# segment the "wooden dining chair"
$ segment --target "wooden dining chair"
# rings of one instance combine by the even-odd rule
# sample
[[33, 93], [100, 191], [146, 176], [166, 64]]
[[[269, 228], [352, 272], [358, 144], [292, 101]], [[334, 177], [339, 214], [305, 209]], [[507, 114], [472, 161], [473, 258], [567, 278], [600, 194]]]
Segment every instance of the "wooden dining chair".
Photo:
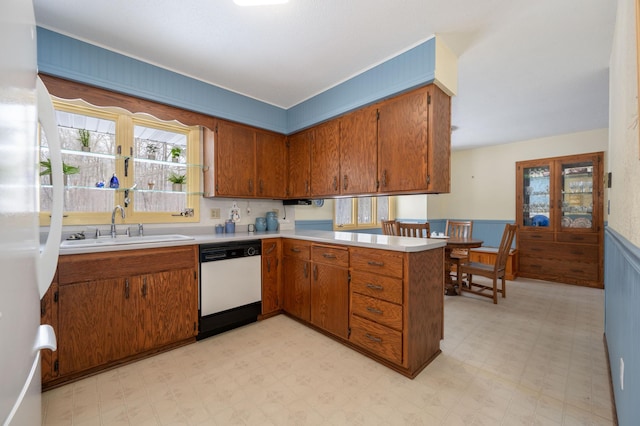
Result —
[[[467, 286], [459, 284], [459, 293], [468, 292], [493, 299], [494, 304], [498, 304], [497, 294], [501, 292], [502, 298], [506, 297], [506, 281], [505, 277], [506, 271], [506, 264], [514, 237], [518, 226], [514, 224], [506, 224], [496, 258], [495, 265], [490, 265], [474, 262], [463, 263], [460, 266], [461, 275], [463, 273], [467, 274], [468, 282]], [[478, 275], [492, 279], [492, 286], [475, 282], [473, 280], [473, 275]], [[502, 284], [501, 289], [496, 286], [499, 278]]]
[[430, 226], [428, 222], [424, 223], [409, 223], [397, 222], [398, 235], [401, 236], [408, 237], [429, 238], [430, 234]]
[[381, 221], [382, 229], [382, 233], [385, 235], [390, 235], [394, 236], [398, 235], [397, 226], [398, 222], [395, 220], [383, 220]]
[[[472, 237], [473, 221], [459, 221], [447, 220], [445, 228], [445, 236], [455, 237], [470, 238]], [[469, 249], [458, 248], [452, 250], [450, 255], [451, 261], [451, 266], [455, 265], [456, 279], [458, 283], [466, 277], [461, 275], [459, 271], [460, 267], [460, 264], [465, 263], [469, 261]], [[449, 269], [453, 272], [453, 267]]]

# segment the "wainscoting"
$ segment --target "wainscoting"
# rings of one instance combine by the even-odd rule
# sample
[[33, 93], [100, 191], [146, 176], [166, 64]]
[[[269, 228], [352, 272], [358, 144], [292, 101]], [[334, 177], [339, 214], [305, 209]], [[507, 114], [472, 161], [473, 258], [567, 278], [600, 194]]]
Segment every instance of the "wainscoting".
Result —
[[[612, 229], [605, 227], [604, 269], [605, 303], [605, 329], [615, 401], [619, 424], [624, 425], [638, 424], [640, 417], [640, 406], [637, 401], [640, 390], [640, 248], [632, 244], [628, 240]], [[624, 383], [621, 382], [622, 359], [624, 363]]]

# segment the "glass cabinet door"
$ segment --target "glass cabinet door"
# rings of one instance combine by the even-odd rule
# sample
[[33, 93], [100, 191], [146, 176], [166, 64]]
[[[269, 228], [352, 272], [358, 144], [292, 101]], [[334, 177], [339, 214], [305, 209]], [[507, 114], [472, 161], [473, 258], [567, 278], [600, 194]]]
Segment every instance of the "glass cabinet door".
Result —
[[550, 165], [542, 165], [540, 166], [530, 167], [524, 168], [523, 173], [522, 215], [523, 219], [522, 226], [531, 226], [550, 227], [551, 193], [551, 172]]
[[586, 161], [588, 162], [566, 163], [561, 164], [561, 209], [560, 224], [561, 228], [568, 228], [579, 229], [592, 228], [593, 224], [594, 180], [594, 166], [592, 161]]

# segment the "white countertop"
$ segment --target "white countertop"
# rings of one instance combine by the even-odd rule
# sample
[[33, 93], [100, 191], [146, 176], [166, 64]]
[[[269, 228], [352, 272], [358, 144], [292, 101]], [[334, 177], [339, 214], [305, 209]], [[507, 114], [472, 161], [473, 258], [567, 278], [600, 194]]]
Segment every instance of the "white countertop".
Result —
[[336, 244], [358, 247], [363, 247], [405, 252], [416, 252], [440, 248], [446, 246], [446, 241], [442, 239], [430, 239], [401, 237], [350, 232], [340, 232], [305, 230], [285, 230], [273, 232], [241, 232], [233, 234], [185, 234], [193, 237], [193, 239], [187, 240], [99, 246], [79, 247], [70, 247], [60, 248], [60, 255], [81, 254], [85, 253], [106, 252], [143, 249], [173, 246], [179, 246], [261, 239], [284, 237], [310, 241], [319, 243]]

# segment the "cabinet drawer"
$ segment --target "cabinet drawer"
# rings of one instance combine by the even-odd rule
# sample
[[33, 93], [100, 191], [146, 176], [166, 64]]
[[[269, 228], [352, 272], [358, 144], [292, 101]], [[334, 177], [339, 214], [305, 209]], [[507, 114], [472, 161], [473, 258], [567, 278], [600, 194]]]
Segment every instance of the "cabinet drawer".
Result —
[[402, 333], [389, 328], [361, 318], [352, 315], [350, 323], [351, 331], [349, 341], [362, 347], [381, 357], [396, 363], [402, 364]]
[[403, 253], [383, 250], [356, 248], [350, 248], [351, 258], [351, 268], [355, 270], [367, 272], [400, 278], [403, 278]]
[[351, 295], [351, 313], [369, 319], [375, 322], [400, 331], [402, 330], [402, 306], [378, 299], [354, 293]]
[[598, 245], [559, 243], [550, 243], [531, 241], [527, 241], [522, 243], [519, 249], [521, 258], [530, 258], [528, 257], [549, 259], [562, 262], [584, 262], [597, 263], [598, 259]]
[[539, 258], [535, 257], [520, 257], [520, 272], [524, 274], [534, 274], [560, 280], [562, 283], [566, 280], [573, 280], [598, 281], [599, 277], [598, 271], [599, 267], [596, 261], [577, 262], [575, 261], [560, 261], [552, 259]]
[[318, 263], [329, 264], [335, 266], [347, 268], [349, 263], [349, 255], [348, 248], [341, 248], [314, 244], [311, 248], [311, 258], [314, 263]]
[[517, 234], [517, 238], [521, 241], [554, 241], [554, 234], [551, 232], [527, 232], [522, 230]]
[[352, 271], [351, 286], [352, 292], [354, 292], [381, 299], [398, 304], [402, 304], [403, 300], [402, 289], [403, 291], [403, 283], [402, 279], [390, 277], [369, 273], [357, 271]]
[[283, 255], [298, 258], [305, 260], [310, 260], [310, 248], [311, 244], [308, 242], [297, 240], [285, 239], [283, 242]]
[[575, 233], [566, 232], [557, 234], [557, 241], [562, 242], [582, 243], [589, 244], [598, 244], [599, 240], [599, 235], [595, 233]]

